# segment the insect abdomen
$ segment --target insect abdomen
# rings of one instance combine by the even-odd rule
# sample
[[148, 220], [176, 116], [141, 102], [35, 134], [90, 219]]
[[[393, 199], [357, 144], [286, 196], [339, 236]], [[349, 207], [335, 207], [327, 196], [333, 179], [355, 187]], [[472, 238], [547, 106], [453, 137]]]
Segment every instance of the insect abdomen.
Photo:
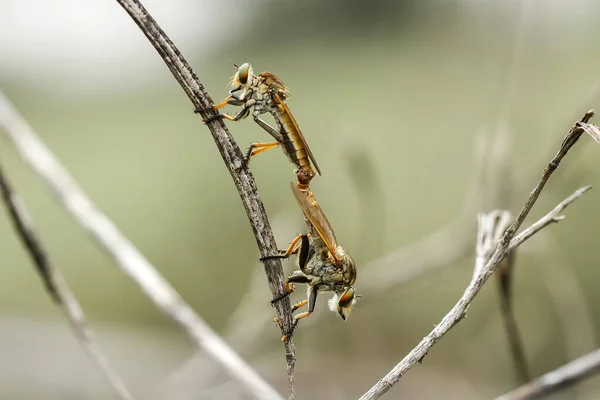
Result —
[[283, 142], [282, 144], [287, 155], [290, 160], [297, 168], [305, 171], [311, 176], [315, 175], [309, 160], [308, 154], [298, 133], [294, 125], [289, 117], [286, 113], [279, 113], [278, 118], [282, 128]]

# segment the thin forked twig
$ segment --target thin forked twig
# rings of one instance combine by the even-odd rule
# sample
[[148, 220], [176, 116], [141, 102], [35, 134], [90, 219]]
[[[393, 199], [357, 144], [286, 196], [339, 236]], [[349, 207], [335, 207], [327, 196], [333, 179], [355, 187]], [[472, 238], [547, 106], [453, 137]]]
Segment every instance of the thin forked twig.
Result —
[[431, 347], [438, 341], [453, 327], [465, 317], [468, 308], [489, 277], [490, 277], [504, 257], [537, 232], [554, 222], [558, 222], [563, 218], [560, 214], [565, 208], [589, 190], [592, 186], [587, 186], [579, 189], [560, 203], [550, 212], [511, 240], [506, 247], [498, 247], [494, 254], [481, 270], [478, 275], [473, 278], [465, 290], [462, 297], [435, 328], [398, 364], [384, 377], [359, 399], [368, 400], [376, 399], [387, 392], [408, 370], [418, 363], [421, 363]]
[[585, 187], [578, 190], [562, 202], [549, 213], [518, 235], [514, 236], [532, 208], [549, 178], [558, 167], [564, 157], [584, 132], [583, 128], [594, 114], [593, 110], [587, 112], [569, 131], [565, 137], [557, 153], [544, 170], [539, 181], [529, 196], [521, 211], [502, 236], [494, 253], [489, 260], [479, 272], [470, 282], [461, 298], [436, 327], [401, 361], [360, 398], [360, 400], [368, 400], [377, 399], [395, 385], [404, 374], [417, 363], [422, 361], [431, 347], [439, 340], [466, 315], [467, 309], [490, 276], [494, 273], [501, 261], [513, 250], [524, 241], [549, 224], [560, 220], [562, 210], [592, 187]]
[[538, 378], [508, 393], [496, 398], [496, 400], [520, 400], [540, 398], [576, 384], [600, 371], [600, 349], [578, 358], [555, 370], [545, 374]]
[[52, 264], [37, 235], [32, 221], [21, 199], [14, 191], [6, 178], [0, 165], [0, 193], [18, 235], [32, 259], [54, 302], [62, 308], [78, 340], [101, 371], [119, 399], [126, 400], [133, 400], [132, 396], [119, 375], [114, 369], [93, 338], [94, 334], [87, 324], [87, 320], [80, 305], [59, 270]]
[[12, 141], [23, 158], [47, 184], [57, 196], [62, 204], [80, 226], [86, 229], [115, 260], [118, 266], [136, 282], [153, 302], [187, 332], [194, 342], [220, 364], [233, 377], [247, 388], [248, 392], [260, 399], [281, 399], [279, 393], [266, 382], [246, 363], [205, 323], [126, 237], [122, 234], [112, 222], [96, 208], [74, 181], [66, 170], [46, 147], [33, 130], [0, 92], [0, 127]]
[[[277, 253], [277, 246], [261, 199], [253, 176], [249, 169], [242, 168], [244, 159], [242, 153], [223, 122], [212, 108], [213, 102], [205, 88], [178, 49], [138, 0], [117, 0], [138, 26], [157, 51], [200, 115], [205, 120], [215, 142], [235, 185], [250, 222], [261, 257], [266, 257]], [[270, 290], [274, 298], [280, 298], [285, 294], [283, 269], [280, 260], [271, 258], [264, 261], [264, 265]], [[274, 304], [280, 324], [282, 335], [291, 335], [294, 326], [289, 297], [286, 297]], [[289, 399], [295, 399], [294, 387], [295, 349], [291, 337], [285, 343], [289, 393]]]

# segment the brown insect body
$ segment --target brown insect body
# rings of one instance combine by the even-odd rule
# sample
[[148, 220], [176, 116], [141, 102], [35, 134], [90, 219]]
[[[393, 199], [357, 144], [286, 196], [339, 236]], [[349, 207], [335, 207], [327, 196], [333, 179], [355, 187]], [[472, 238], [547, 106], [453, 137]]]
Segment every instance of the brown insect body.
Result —
[[[289, 91], [282, 81], [276, 76], [269, 72], [264, 72], [258, 75], [258, 79], [265, 83], [259, 86], [260, 91], [264, 90], [269, 95], [262, 97], [268, 100], [267, 110], [273, 117], [276, 124], [276, 129], [282, 136], [282, 141], [281, 145], [289, 160], [295, 165], [297, 169], [305, 172], [308, 176], [312, 177], [316, 175], [312, 167], [311, 162], [315, 166], [316, 172], [320, 175], [320, 170], [316, 161], [295, 119], [285, 101], [289, 95]], [[255, 104], [255, 112], [258, 111]]]
[[[232, 79], [230, 95], [213, 108], [218, 109], [228, 104], [242, 107], [241, 111], [234, 116], [223, 114], [226, 119], [236, 121], [248, 117], [251, 113], [256, 123], [269, 133], [277, 141], [268, 143], [253, 143], [250, 148], [246, 157], [246, 163], [253, 156], [274, 147], [281, 146], [288, 159], [296, 168], [297, 182], [291, 184], [293, 194], [304, 215], [308, 228], [308, 234], [297, 235], [287, 250], [280, 250], [279, 254], [265, 258], [287, 258], [293, 254], [298, 254], [298, 270], [294, 271], [285, 281], [286, 291], [282, 297], [292, 292], [295, 284], [307, 284], [307, 299], [293, 306], [292, 312], [308, 304], [308, 311], [297, 314], [294, 318], [295, 323], [311, 314], [314, 310], [319, 292], [331, 291], [335, 294], [329, 301], [329, 308], [340, 315], [343, 320], [347, 320], [354, 305], [359, 297], [352, 286], [356, 280], [357, 272], [354, 260], [338, 242], [330, 224], [310, 189], [310, 182], [316, 174], [321, 175], [319, 167], [301, 131], [286, 102], [290, 96], [287, 88], [281, 79], [268, 71], [254, 75], [250, 64], [246, 63], [239, 67]], [[266, 113], [271, 114], [276, 122], [274, 128], [259, 117]], [[281, 339], [286, 340], [287, 335]]]
[[[242, 106], [242, 110], [235, 116], [223, 115], [226, 119], [236, 121], [245, 118], [251, 113], [256, 123], [268, 132], [277, 141], [269, 143], [255, 143], [251, 145], [246, 159], [248, 163], [250, 158], [279, 144], [290, 161], [298, 170], [303, 172], [307, 184], [316, 174], [322, 175], [318, 165], [297, 123], [285, 101], [290, 96], [289, 91], [281, 79], [270, 72], [264, 72], [254, 76], [250, 64], [242, 64], [232, 79], [232, 88], [228, 97], [222, 102], [215, 106], [215, 110], [227, 104]], [[266, 112], [273, 116], [276, 125], [274, 128], [258, 117]]]
[[294, 284], [307, 284], [307, 299], [295, 305], [293, 311], [308, 304], [308, 311], [295, 315], [295, 321], [307, 317], [314, 311], [318, 292], [333, 291], [334, 295], [329, 301], [330, 310], [336, 312], [346, 321], [358, 297], [355, 293], [353, 286], [356, 280], [357, 272], [354, 260], [338, 242], [329, 222], [309, 189], [303, 185], [291, 183], [291, 187], [295, 197], [305, 217], [310, 235], [298, 235], [287, 250], [282, 250], [281, 258], [286, 258], [293, 254], [298, 253], [298, 262], [299, 270], [294, 271], [286, 280], [286, 293], [292, 293]]

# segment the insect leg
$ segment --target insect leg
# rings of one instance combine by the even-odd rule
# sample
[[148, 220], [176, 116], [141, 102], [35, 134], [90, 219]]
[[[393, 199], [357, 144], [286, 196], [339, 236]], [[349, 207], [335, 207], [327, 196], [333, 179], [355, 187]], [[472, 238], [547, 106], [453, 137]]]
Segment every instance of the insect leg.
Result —
[[274, 128], [266, 122], [258, 117], [259, 116], [254, 116], [254, 119], [256, 123], [266, 131], [276, 140], [281, 143], [283, 142], [283, 138], [281, 134]]
[[281, 143], [277, 142], [268, 142], [266, 143], [252, 143], [249, 148], [244, 159], [243, 163], [242, 168], [247, 167], [249, 163], [251, 158], [256, 155], [278, 146]]
[[229, 95], [221, 102], [213, 106], [213, 110], [217, 110], [229, 104], [230, 100], [235, 100], [233, 96], [231, 95]]
[[244, 104], [244, 105], [240, 112], [234, 116], [233, 117], [228, 115], [225, 118], [232, 121], [238, 121], [245, 118], [249, 115], [250, 112], [250, 108], [254, 105], [249, 102], [248, 102]]
[[287, 278], [284, 284], [285, 290], [283, 294], [271, 300], [271, 304], [272, 304], [282, 299], [287, 296], [292, 292], [293, 292], [294, 288], [293, 283], [300, 283], [307, 284], [311, 282], [310, 278], [305, 275], [299, 271], [295, 271], [299, 274], [294, 274]]
[[316, 305], [317, 296], [318, 290], [314, 287], [310, 287], [309, 290], [310, 291], [308, 299], [306, 300], [308, 303], [308, 311], [299, 314], [294, 317], [295, 323], [296, 325], [300, 319], [308, 317], [309, 315], [313, 313]]
[[[309, 315], [313, 313], [316, 305], [318, 290], [314, 286], [310, 286], [308, 299], [303, 301], [292, 307], [292, 311], [305, 305], [308, 303], [308, 311], [298, 314], [294, 318], [294, 322], [293, 326], [292, 331], [284, 335], [281, 339], [283, 341], [287, 341], [292, 335], [300, 319], [308, 317]], [[307, 276], [307, 281], [310, 281]]]
[[[315, 308], [316, 304], [317, 294], [318, 292], [316, 288], [310, 287], [309, 289], [310, 293], [308, 299], [302, 302], [298, 303], [298, 308], [308, 303], [308, 307], [309, 307], [308, 311], [298, 314], [294, 318], [294, 324], [291, 332], [285, 335], [281, 339], [282, 341], [286, 341], [290, 338], [298, 323], [300, 319], [305, 318], [312, 314]], [[292, 310], [296, 310], [293, 307]]]
[[308, 299], [307, 299], [298, 303], [293, 306], [292, 307], [292, 312], [293, 312], [304, 306], [308, 304]]
[[299, 250], [298, 246], [300, 241], [302, 237], [307, 235], [301, 234], [295, 237], [291, 243], [287, 250], [280, 249], [279, 252], [281, 254], [266, 256], [262, 257], [259, 259], [261, 262], [269, 259], [282, 258], [288, 258], [293, 254], [294, 254]]
[[[227, 114], [218, 114], [205, 120], [204, 122], [207, 123], [212, 121], [218, 118], [224, 118], [231, 121], [237, 121], [241, 119], [245, 118], [249, 115], [250, 109], [254, 104], [255, 102], [251, 100], [247, 102], [238, 99], [231, 95], [226, 98], [219, 104], [213, 105], [212, 110], [217, 110], [229, 104], [237, 106], [243, 106], [242, 110], [234, 116]], [[208, 111], [208, 109], [197, 109], [193, 112], [198, 113], [204, 111]]]

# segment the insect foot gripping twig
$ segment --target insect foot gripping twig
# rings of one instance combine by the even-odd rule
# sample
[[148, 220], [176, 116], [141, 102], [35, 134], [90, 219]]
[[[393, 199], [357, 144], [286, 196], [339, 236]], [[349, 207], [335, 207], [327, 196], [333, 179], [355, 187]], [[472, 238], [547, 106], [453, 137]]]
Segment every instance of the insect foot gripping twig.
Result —
[[207, 108], [195, 108], [194, 111], [195, 114], [209, 114], [212, 112], [213, 115], [203, 119], [204, 124], [208, 124], [218, 119], [222, 119], [224, 116], [216, 111], [213, 107], [209, 107]]

